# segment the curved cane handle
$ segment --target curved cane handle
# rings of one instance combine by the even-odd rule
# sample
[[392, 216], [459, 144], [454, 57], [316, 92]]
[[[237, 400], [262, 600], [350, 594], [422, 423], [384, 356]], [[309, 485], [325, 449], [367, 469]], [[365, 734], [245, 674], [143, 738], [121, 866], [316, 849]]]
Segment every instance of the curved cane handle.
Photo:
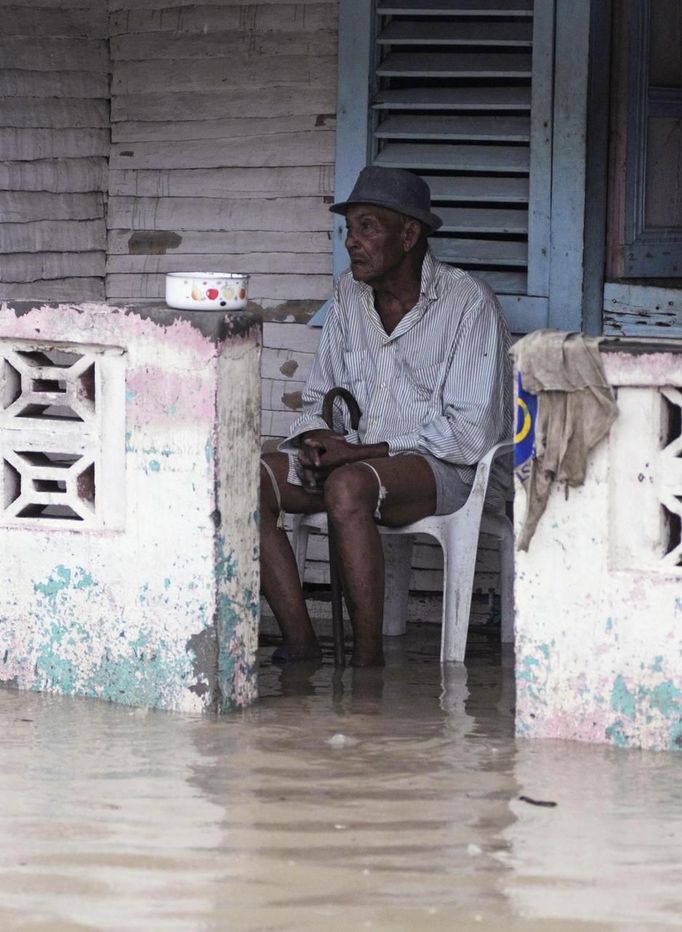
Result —
[[352, 430], [357, 430], [360, 422], [361, 412], [357, 402], [353, 395], [347, 390], [341, 387], [334, 387], [327, 392], [323, 399], [322, 412], [322, 417], [326, 422], [329, 428], [333, 430], [333, 402], [338, 396], [345, 402], [350, 414]]

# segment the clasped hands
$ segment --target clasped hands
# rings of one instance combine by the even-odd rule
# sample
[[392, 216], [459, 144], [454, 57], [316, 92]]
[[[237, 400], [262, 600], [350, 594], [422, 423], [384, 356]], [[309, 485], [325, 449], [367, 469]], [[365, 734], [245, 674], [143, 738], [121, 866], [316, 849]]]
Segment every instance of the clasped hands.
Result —
[[333, 469], [339, 466], [351, 461], [354, 446], [357, 450], [357, 445], [348, 444], [343, 434], [338, 434], [330, 430], [319, 429], [303, 434], [298, 454], [304, 488], [311, 492], [317, 492], [321, 490], [325, 480]]
[[346, 441], [345, 436], [330, 430], [321, 429], [308, 432], [303, 435], [298, 453], [298, 457], [301, 468], [302, 479], [305, 490], [313, 493], [321, 491], [324, 481], [335, 468], [364, 459], [388, 455], [388, 447], [387, 443], [367, 444], [353, 444]]

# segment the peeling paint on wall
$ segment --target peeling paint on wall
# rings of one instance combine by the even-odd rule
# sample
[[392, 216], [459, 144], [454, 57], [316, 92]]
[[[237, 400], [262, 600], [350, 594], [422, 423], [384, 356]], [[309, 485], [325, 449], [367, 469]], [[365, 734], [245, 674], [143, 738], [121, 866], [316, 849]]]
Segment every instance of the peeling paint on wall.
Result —
[[[656, 461], [655, 442], [640, 430], [642, 418], [619, 417], [618, 431], [638, 430], [631, 443], [623, 445], [621, 436], [604, 439], [591, 455], [585, 484], [566, 497], [562, 489], [554, 489], [528, 553], [516, 553], [515, 588], [516, 611], [517, 729], [518, 735], [611, 743], [618, 747], [682, 751], [682, 568], [650, 557], [645, 564], [646, 546], [637, 547], [637, 536], [645, 534], [643, 509], [633, 509], [632, 497], [623, 491], [622, 477], [633, 471], [633, 454], [622, 456], [622, 449], [634, 451], [647, 463]], [[682, 385], [682, 356], [666, 352], [635, 356], [613, 352], [604, 357], [610, 384], [628, 386], [630, 411], [636, 408], [638, 391], [646, 410], [655, 410], [650, 396], [656, 385]], [[633, 557], [626, 564], [612, 539], [615, 532], [628, 534], [629, 554], [644, 554], [638, 565]], [[656, 513], [647, 534], [662, 533], [666, 530]], [[662, 435], [659, 446], [669, 442]]]
[[[125, 357], [125, 385], [121, 386], [126, 425], [114, 442], [124, 459], [123, 521], [115, 530], [58, 526], [30, 517], [23, 526], [8, 526], [0, 514], [0, 548], [3, 554], [0, 590], [0, 683], [24, 688], [190, 712], [239, 706], [255, 698], [255, 654], [258, 620], [258, 557], [257, 500], [260, 324], [247, 314], [212, 335], [187, 319], [147, 307], [140, 313], [99, 305], [64, 306], [13, 310], [4, 305], [0, 313], [0, 339], [42, 341], [78, 348], [86, 334], [89, 346], [121, 347]], [[12, 440], [0, 429], [0, 449]], [[105, 485], [96, 494], [111, 494]]]

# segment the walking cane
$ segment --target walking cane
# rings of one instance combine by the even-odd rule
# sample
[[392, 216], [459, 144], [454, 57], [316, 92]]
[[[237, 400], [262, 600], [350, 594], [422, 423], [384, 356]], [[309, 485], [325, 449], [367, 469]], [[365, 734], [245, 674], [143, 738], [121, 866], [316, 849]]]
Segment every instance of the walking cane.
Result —
[[[343, 667], [345, 663], [345, 652], [343, 622], [342, 591], [342, 586], [337, 553], [331, 526], [328, 524], [328, 535], [330, 578], [332, 621], [332, 628], [334, 647], [334, 659], [336, 667]], [[329, 428], [333, 431], [333, 403], [338, 396], [346, 403], [350, 416], [352, 429], [357, 431], [361, 415], [357, 402], [351, 393], [342, 387], [336, 387], [328, 391], [323, 400], [322, 417], [326, 422]]]

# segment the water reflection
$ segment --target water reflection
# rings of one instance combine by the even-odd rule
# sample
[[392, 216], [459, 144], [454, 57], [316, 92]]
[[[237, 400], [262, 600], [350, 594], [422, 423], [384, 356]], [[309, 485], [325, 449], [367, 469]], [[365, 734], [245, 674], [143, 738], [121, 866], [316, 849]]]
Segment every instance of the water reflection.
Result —
[[[262, 701], [243, 715], [252, 728], [249, 752], [250, 769], [236, 807], [225, 812], [225, 833], [233, 833], [238, 818], [241, 852], [246, 844], [252, 852], [247, 872], [224, 885], [215, 912], [237, 928], [329, 929], [452, 929], [455, 915], [472, 924], [485, 911], [500, 913], [502, 897], [488, 868], [490, 806], [503, 826], [512, 818], [502, 801], [500, 776], [487, 767], [492, 752], [486, 742], [465, 739], [477, 729], [477, 719], [466, 706], [495, 709], [488, 680], [480, 697], [477, 683], [469, 684], [465, 667], [452, 665], [443, 671], [437, 661], [437, 643], [423, 637], [390, 643], [386, 669], [334, 671], [331, 665], [292, 669], [265, 666], [261, 679]], [[224, 799], [224, 789], [216, 786], [208, 771], [200, 776], [203, 791]], [[240, 925], [251, 914], [254, 925]], [[507, 716], [507, 733], [511, 737], [511, 717]]]
[[556, 802], [555, 808], [533, 807], [515, 799], [510, 806], [516, 818], [502, 833], [509, 846], [504, 862], [514, 870], [506, 876], [505, 889], [518, 913], [533, 917], [546, 916], [621, 923], [627, 929], [681, 928], [682, 922], [682, 761], [678, 756], [552, 741], [520, 741], [514, 768], [522, 793]]
[[[555, 929], [676, 927], [679, 915], [680, 759], [567, 744], [515, 742], [513, 735], [513, 674], [510, 653], [500, 651], [495, 638], [476, 633], [466, 665], [439, 666], [437, 631], [422, 629], [390, 644], [386, 669], [335, 671], [331, 663], [274, 668], [263, 651], [260, 702], [241, 713], [218, 718], [194, 718], [0, 690], [0, 725], [4, 738], [0, 786], [0, 929], [22, 929], [343, 930]], [[537, 809], [517, 800], [522, 795], [556, 799], [555, 809]], [[625, 877], [629, 889], [618, 897], [619, 878]]]

